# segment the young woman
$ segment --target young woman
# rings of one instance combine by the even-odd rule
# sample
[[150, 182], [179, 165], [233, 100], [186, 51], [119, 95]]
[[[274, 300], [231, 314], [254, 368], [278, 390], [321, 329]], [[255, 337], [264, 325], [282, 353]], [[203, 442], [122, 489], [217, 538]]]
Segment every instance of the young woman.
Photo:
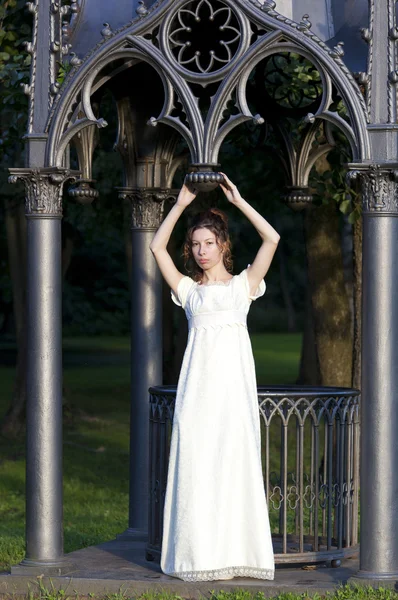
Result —
[[175, 224], [186, 207], [194, 200], [196, 192], [184, 184], [176, 202], [157, 232], [150, 246], [161, 271], [172, 292], [173, 301], [185, 310], [189, 325], [188, 341], [179, 378], [173, 424], [165, 503], [161, 566], [164, 573], [188, 581], [205, 581], [227, 579], [239, 576], [274, 579], [274, 560], [261, 463], [260, 423], [253, 355], [246, 325], [246, 319], [251, 302], [264, 294], [265, 286], [263, 279], [269, 268], [279, 240], [279, 235], [267, 221], [242, 198], [235, 185], [223, 174], [224, 182], [220, 185], [229, 201], [242, 211], [256, 229], [262, 241], [260, 248], [252, 264], [238, 275], [232, 276], [231, 247], [228, 232], [226, 215], [217, 209], [210, 209], [197, 215], [187, 234], [184, 250], [185, 259], [191, 259], [194, 266], [193, 278], [183, 275], [176, 267], [167, 251], [167, 245]]

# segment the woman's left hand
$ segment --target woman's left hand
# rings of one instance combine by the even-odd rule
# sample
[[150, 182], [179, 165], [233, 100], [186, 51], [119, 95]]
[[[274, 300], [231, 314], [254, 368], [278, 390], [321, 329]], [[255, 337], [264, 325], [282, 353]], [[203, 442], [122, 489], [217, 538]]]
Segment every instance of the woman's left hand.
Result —
[[236, 204], [240, 202], [242, 198], [235, 184], [234, 185], [231, 181], [224, 173], [220, 172], [225, 181], [219, 184], [229, 202]]

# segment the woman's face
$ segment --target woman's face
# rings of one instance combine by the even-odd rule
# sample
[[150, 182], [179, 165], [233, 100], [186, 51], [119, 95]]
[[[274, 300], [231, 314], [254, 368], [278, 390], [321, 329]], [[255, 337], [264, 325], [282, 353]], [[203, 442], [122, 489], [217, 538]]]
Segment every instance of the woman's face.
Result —
[[222, 259], [223, 256], [220, 247], [218, 246], [215, 234], [205, 227], [200, 229], [197, 229], [193, 232], [191, 244], [193, 257], [201, 269], [207, 270], [219, 263]]

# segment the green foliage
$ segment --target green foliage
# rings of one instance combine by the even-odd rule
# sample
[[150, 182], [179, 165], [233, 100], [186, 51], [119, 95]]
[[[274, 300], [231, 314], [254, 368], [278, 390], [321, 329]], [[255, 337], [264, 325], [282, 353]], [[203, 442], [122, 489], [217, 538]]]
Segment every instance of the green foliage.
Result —
[[[229, 591], [223, 590], [210, 590], [203, 598], [210, 600], [265, 600], [270, 597], [274, 600], [398, 600], [398, 595], [395, 591], [382, 588], [361, 587], [345, 585], [332, 592], [327, 592], [323, 594], [307, 592], [297, 593], [288, 592], [270, 596], [261, 591], [252, 591], [240, 588], [235, 588]], [[51, 579], [47, 587], [39, 576], [37, 582], [29, 585], [28, 600], [68, 600], [72, 598], [76, 600], [83, 598], [74, 590], [70, 590], [72, 581], [66, 589], [57, 589]], [[103, 595], [88, 592], [87, 597], [91, 599], [100, 598], [107, 600], [183, 600], [188, 597], [164, 590], [149, 590], [136, 596], [122, 587], [119, 592]], [[5, 595], [6, 600], [9, 596]]]
[[312, 180], [315, 193], [315, 203], [322, 204], [326, 204], [330, 202], [336, 202], [340, 210], [343, 214], [348, 216], [349, 223], [353, 224], [362, 214], [358, 193], [346, 183], [346, 169], [343, 164], [349, 161], [349, 157], [346, 152], [344, 145], [340, 145], [328, 154], [328, 159], [331, 169], [321, 173], [317, 173], [314, 168], [312, 175]]
[[31, 19], [25, 10], [25, 0], [3, 0], [0, 5], [0, 167], [0, 290], [0, 330], [9, 331], [12, 321], [12, 297], [7, 258], [7, 243], [4, 223], [5, 211], [13, 210], [13, 204], [20, 202], [20, 191], [7, 183], [7, 167], [23, 166], [23, 143], [21, 139], [26, 130], [28, 103], [28, 98], [23, 92], [21, 84], [28, 84], [29, 78], [30, 55], [26, 53], [23, 46], [24, 42], [29, 40], [31, 35]]
[[[28, 587], [29, 589], [27, 596], [27, 600], [69, 600], [72, 596], [67, 595], [67, 591], [70, 586], [70, 583], [66, 590], [62, 589], [57, 589], [50, 578], [50, 582], [49, 587], [46, 587], [43, 582], [43, 576], [39, 576], [36, 581], [33, 582], [33, 588], [31, 583]], [[76, 598], [76, 593], [72, 595]]]
[[66, 77], [73, 67], [72, 66], [69, 62], [59, 62], [57, 63], [58, 69], [56, 80], [61, 86], [64, 81], [65, 81]]
[[265, 600], [264, 592], [258, 592], [254, 593], [248, 590], [242, 589], [235, 589], [230, 591], [223, 591], [225, 590], [216, 591], [212, 590], [210, 594], [210, 600]]
[[295, 108], [304, 106], [310, 104], [322, 96], [322, 87], [320, 74], [315, 68], [312, 63], [301, 55], [296, 53], [286, 52], [273, 55], [266, 63], [265, 78], [268, 92], [278, 104], [286, 108]]
[[138, 597], [137, 600], [183, 600], [183, 597], [172, 592], [162, 591], [152, 591], [148, 590], [150, 591], [145, 592]]
[[[31, 19], [24, 9], [26, 3], [22, 0], [4, 0], [0, 7], [0, 101], [1, 111], [0, 146], [0, 162], [4, 166], [17, 166], [22, 152], [22, 145], [21, 138], [25, 131], [26, 127], [28, 100], [22, 89], [21, 85], [29, 83], [29, 70], [31, 57], [24, 50], [24, 42], [30, 40], [31, 34]], [[0, 180], [0, 186], [4, 185], [5, 177], [4, 171]]]
[[381, 587], [376, 589], [370, 586], [350, 585], [345, 585], [340, 587], [332, 594], [327, 594], [326, 597], [329, 600], [398, 600], [398, 593], [394, 590]]

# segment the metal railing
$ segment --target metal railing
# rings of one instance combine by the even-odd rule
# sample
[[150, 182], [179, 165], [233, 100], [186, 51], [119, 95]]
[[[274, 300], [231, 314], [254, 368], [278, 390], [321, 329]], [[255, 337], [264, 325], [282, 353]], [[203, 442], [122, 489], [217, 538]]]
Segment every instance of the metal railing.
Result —
[[[329, 387], [270, 386], [257, 388], [261, 428], [263, 473], [274, 547], [276, 563], [302, 563], [331, 561], [332, 566], [338, 566], [341, 559], [358, 551], [359, 443], [359, 419], [360, 391], [353, 389]], [[176, 388], [172, 386], [150, 387], [150, 461], [149, 534], [146, 555], [148, 560], [160, 560], [163, 523], [163, 512]]]

